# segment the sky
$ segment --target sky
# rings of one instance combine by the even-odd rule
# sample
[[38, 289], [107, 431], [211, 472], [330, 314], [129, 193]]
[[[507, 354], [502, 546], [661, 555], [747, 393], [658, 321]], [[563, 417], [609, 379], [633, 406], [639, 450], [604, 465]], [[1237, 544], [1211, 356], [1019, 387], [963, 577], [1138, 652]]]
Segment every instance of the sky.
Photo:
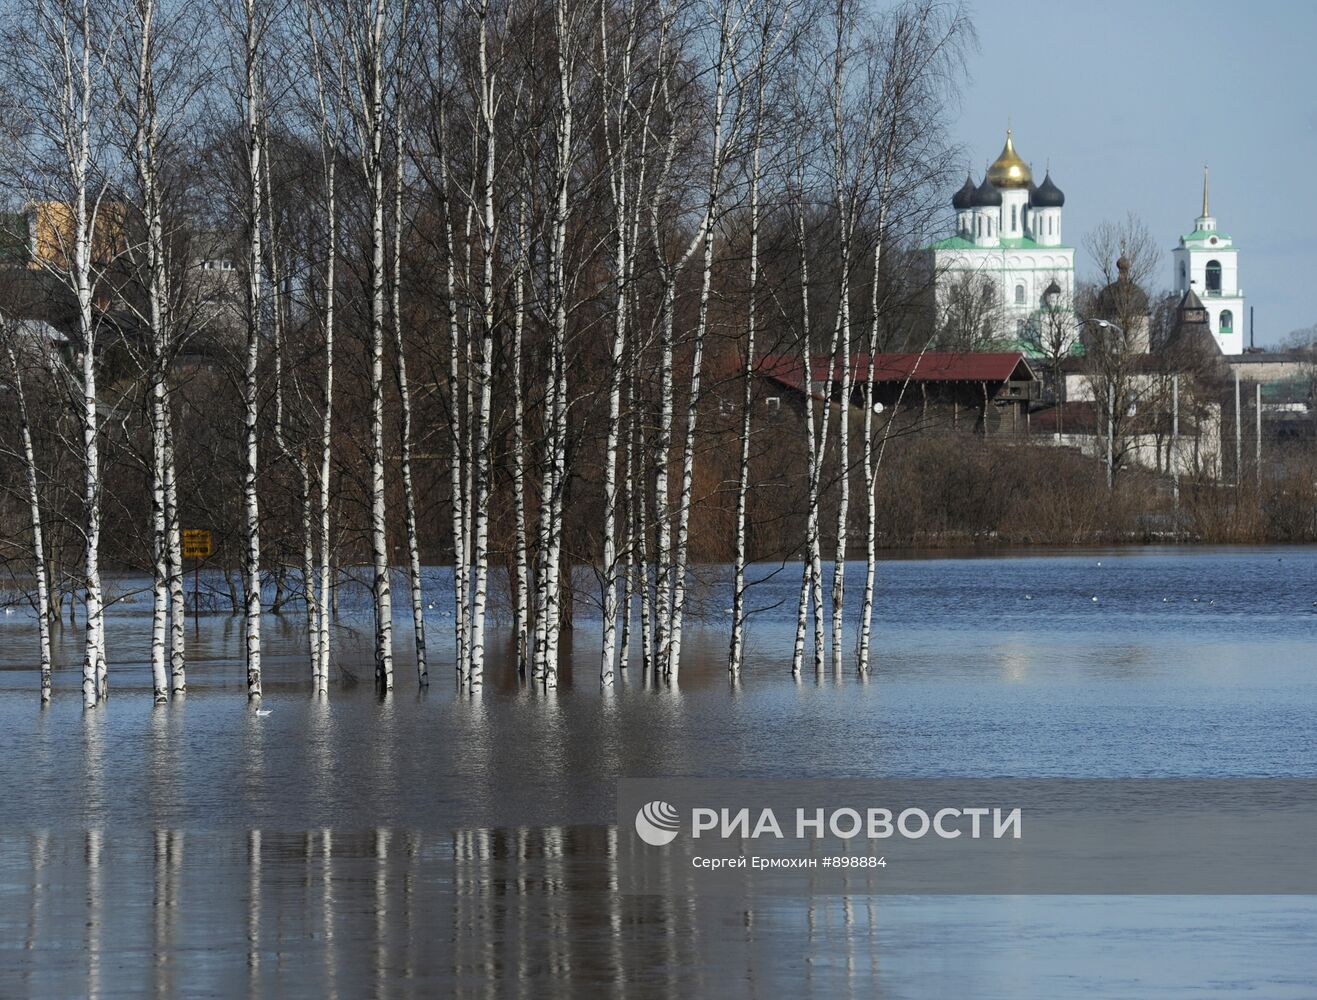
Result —
[[1293, 330], [1317, 324], [1317, 5], [1307, 0], [1255, 0], [1251, 3], [1107, 0], [1078, 4], [1065, 0], [975, 0], [972, 12], [979, 40], [952, 129], [979, 181], [985, 164], [1000, 153], [1009, 119], [1017, 151], [1041, 181], [1047, 161], [1067, 200], [1063, 213], [1064, 243], [1077, 247], [1076, 264], [1081, 279], [1095, 277], [1096, 266], [1083, 249], [1083, 236], [1104, 220], [1120, 221], [1131, 211], [1147, 225], [1165, 253], [1158, 270], [1163, 289], [1172, 286], [1171, 250], [1200, 213], [1203, 163], [1210, 166], [1212, 215], [1239, 249], [1240, 286], [1255, 314], [1256, 344], [1270, 347]]

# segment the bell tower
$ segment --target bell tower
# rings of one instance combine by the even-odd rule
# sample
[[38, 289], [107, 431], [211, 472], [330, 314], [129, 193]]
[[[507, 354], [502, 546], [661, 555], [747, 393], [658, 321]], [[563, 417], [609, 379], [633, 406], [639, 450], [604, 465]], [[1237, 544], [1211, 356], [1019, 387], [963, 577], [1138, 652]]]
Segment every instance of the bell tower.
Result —
[[1172, 252], [1174, 288], [1181, 295], [1192, 290], [1201, 301], [1207, 313], [1209, 329], [1224, 355], [1243, 354], [1244, 296], [1238, 280], [1238, 249], [1229, 235], [1219, 230], [1210, 208], [1208, 167], [1204, 165], [1201, 213], [1196, 219], [1194, 230], [1182, 236]]

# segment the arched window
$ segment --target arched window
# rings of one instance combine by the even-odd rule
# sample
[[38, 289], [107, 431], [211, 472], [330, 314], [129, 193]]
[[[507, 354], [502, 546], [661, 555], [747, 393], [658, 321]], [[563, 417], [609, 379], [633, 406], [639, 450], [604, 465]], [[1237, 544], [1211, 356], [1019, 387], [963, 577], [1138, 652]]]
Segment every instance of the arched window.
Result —
[[1018, 211], [1017, 206], [1012, 205], [1011, 210], [1011, 226], [1012, 230], [1018, 229], [1018, 218], [1017, 213]]
[[1055, 216], [1049, 216], [1048, 221], [1048, 235], [1054, 235], [1055, 225]]
[[1219, 322], [1220, 328], [1219, 332], [1224, 334], [1233, 332], [1233, 316], [1232, 311], [1227, 309], [1221, 312]]
[[976, 236], [982, 236], [982, 217], [980, 216], [975, 218], [975, 232]]
[[1219, 293], [1221, 290], [1221, 265], [1219, 261], [1215, 260], [1210, 260], [1206, 266], [1206, 288], [1209, 293]]
[[1186, 265], [1184, 261], [1181, 261], [1179, 265], [1179, 282], [1181, 287], [1187, 287], [1186, 274]]
[[1026, 294], [1025, 287], [1022, 283], [1015, 286], [1015, 305], [1024, 305], [1026, 301]]

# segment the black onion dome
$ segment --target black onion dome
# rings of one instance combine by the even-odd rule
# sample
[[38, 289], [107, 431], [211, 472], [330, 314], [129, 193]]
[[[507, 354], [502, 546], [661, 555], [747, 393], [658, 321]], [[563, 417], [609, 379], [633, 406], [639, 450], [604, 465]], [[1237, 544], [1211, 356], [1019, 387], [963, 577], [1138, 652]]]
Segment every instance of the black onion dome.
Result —
[[1060, 208], [1064, 206], [1065, 196], [1052, 180], [1049, 171], [1046, 175], [1044, 181], [1031, 193], [1030, 200], [1031, 207], [1044, 208]]
[[971, 204], [975, 207], [1000, 207], [1003, 202], [1001, 192], [985, 177], [983, 181], [974, 192]]
[[953, 209], [962, 210], [972, 208], [973, 203], [972, 199], [975, 192], [975, 186], [971, 177], [967, 175], [964, 185], [953, 195], [952, 202]]
[[1118, 320], [1129, 317], [1150, 315], [1149, 297], [1131, 277], [1131, 263], [1123, 253], [1117, 262], [1118, 275], [1117, 280], [1107, 285], [1097, 295], [1097, 312], [1100, 317], [1110, 320]]

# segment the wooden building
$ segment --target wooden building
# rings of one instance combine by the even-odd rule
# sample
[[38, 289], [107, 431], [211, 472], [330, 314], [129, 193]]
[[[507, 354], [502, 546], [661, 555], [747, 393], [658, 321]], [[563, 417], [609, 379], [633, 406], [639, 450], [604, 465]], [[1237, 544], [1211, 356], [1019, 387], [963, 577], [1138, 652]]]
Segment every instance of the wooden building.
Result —
[[[926, 352], [890, 354], [855, 354], [850, 356], [851, 404], [857, 407], [873, 405], [902, 414], [916, 413], [935, 423], [950, 423], [954, 428], [986, 433], [1026, 430], [1030, 403], [1041, 398], [1041, 382], [1022, 352]], [[764, 355], [756, 364], [756, 374], [795, 394], [809, 393], [820, 400], [829, 395], [833, 404], [841, 402], [843, 367], [839, 359], [812, 356], [808, 378], [800, 355]]]

